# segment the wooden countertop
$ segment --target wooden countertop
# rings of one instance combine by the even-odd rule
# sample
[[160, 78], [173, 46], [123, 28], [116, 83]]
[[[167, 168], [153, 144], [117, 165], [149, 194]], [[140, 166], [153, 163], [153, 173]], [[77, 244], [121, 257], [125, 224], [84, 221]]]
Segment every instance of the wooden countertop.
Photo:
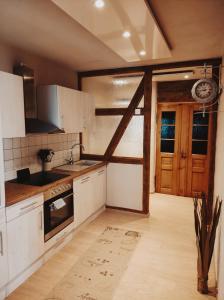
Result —
[[69, 176], [66, 177], [62, 179], [56, 181], [50, 184], [42, 186], [34, 186], [22, 184], [7, 182], [5, 184], [6, 203], [6, 207], [10, 206], [31, 197], [48, 190], [49, 189], [62, 183], [67, 181], [72, 180], [83, 175], [100, 168], [106, 165], [106, 162], [102, 162], [92, 166], [88, 167], [81, 171], [72, 171], [72, 172], [53, 169], [52, 171], [55, 172], [68, 174]]

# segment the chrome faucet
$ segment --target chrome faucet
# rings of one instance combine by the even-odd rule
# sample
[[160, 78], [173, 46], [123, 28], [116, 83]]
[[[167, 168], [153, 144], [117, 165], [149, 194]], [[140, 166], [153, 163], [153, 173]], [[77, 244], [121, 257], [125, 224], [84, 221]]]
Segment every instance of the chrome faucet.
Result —
[[80, 146], [84, 152], [85, 149], [83, 145], [84, 144], [78, 143], [76, 143], [72, 145], [70, 149], [70, 155], [69, 159], [66, 159], [66, 162], [71, 165], [75, 163], [73, 162], [77, 162], [79, 160], [74, 161], [73, 154], [73, 150], [76, 146]]

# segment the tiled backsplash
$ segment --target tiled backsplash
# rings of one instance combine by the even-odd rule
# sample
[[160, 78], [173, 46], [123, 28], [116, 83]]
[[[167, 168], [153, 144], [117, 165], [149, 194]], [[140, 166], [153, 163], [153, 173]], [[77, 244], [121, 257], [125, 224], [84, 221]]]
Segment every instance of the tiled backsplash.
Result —
[[[15, 138], [3, 139], [4, 153], [5, 180], [9, 180], [16, 177], [16, 170], [24, 168], [30, 168], [30, 172], [33, 173], [41, 171], [41, 162], [38, 160], [37, 153], [39, 149], [47, 148], [52, 149], [55, 153], [52, 160], [52, 167], [58, 166], [65, 163], [65, 159], [69, 157], [69, 151], [71, 147], [74, 143], [79, 143], [79, 133], [73, 133], [71, 134], [57, 134], [35, 135], [25, 137], [21, 138]], [[80, 152], [79, 147], [75, 147], [73, 150], [74, 159], [79, 159]]]

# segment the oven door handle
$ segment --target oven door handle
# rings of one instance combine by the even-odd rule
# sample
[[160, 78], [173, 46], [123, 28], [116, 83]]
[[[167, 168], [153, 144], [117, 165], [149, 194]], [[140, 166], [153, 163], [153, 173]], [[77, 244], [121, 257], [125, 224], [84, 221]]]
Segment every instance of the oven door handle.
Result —
[[[49, 206], [51, 210], [52, 211], [57, 210], [55, 207], [54, 201], [55, 203], [58, 199], [56, 200], [54, 200]], [[66, 197], [61, 198], [63, 197], [59, 198], [60, 199], [64, 200], [63, 201], [68, 198], [74, 195], [72, 194], [74, 193], [69, 193], [71, 194], [64, 196]]]
[[73, 196], [73, 193], [70, 193], [70, 194], [62, 198], [63, 199], [67, 199], [69, 197]]

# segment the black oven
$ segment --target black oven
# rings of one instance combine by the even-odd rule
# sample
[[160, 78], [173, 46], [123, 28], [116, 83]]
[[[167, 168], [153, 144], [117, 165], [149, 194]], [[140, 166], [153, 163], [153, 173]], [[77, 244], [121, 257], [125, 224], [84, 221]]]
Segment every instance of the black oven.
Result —
[[44, 193], [44, 224], [45, 242], [47, 241], [74, 221], [74, 213], [73, 192], [72, 183], [66, 183], [55, 187], [51, 189]]

